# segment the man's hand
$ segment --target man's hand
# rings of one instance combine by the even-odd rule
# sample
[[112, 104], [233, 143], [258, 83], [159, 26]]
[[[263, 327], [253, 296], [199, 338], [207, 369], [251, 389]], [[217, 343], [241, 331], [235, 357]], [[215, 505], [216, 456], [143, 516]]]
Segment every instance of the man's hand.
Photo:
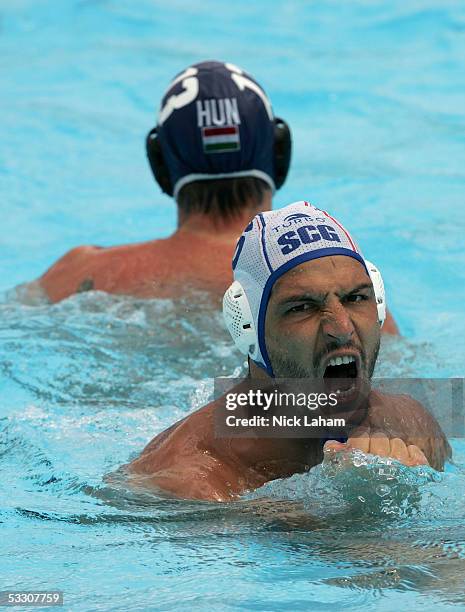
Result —
[[438, 422], [424, 406], [409, 395], [401, 394], [386, 394], [372, 389], [370, 396], [370, 403], [369, 412], [366, 421], [362, 423], [359, 429], [368, 430], [368, 436], [353, 435], [352, 437], [370, 437], [375, 432], [383, 432], [390, 440], [401, 438], [407, 446], [413, 445], [419, 448], [427, 459], [429, 465], [436, 470], [443, 471], [445, 462], [451, 457], [451, 448]]
[[349, 451], [353, 449], [357, 449], [363, 452], [383, 457], [389, 457], [398, 461], [406, 466], [429, 465], [424, 453], [416, 445], [406, 445], [404, 441], [399, 438], [388, 438], [383, 432], [376, 432], [372, 433], [366, 429], [360, 429], [355, 431], [346, 443], [330, 440], [324, 444], [324, 451], [332, 451], [337, 452], [345, 450]]

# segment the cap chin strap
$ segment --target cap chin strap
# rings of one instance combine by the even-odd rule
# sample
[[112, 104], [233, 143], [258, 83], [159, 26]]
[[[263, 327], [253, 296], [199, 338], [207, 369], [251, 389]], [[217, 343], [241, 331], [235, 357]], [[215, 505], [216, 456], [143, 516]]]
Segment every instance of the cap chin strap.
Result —
[[[256, 362], [259, 357], [259, 353], [258, 336], [249, 302], [246, 293], [244, 289], [239, 281], [234, 281], [224, 294], [223, 303], [223, 313], [225, 324], [237, 347], [243, 354], [248, 355]], [[386, 319], [386, 303], [384, 285], [381, 274], [374, 264], [365, 259], [366, 266], [373, 285], [377, 308], [378, 321], [381, 327]]]

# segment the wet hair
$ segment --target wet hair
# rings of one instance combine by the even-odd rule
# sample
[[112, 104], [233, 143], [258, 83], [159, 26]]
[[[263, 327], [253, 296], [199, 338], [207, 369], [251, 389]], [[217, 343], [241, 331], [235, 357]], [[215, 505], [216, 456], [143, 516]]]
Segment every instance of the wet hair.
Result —
[[235, 217], [250, 203], [256, 204], [257, 207], [261, 205], [267, 192], [270, 192], [270, 186], [264, 181], [256, 177], [225, 178], [224, 179], [196, 181], [188, 184], [181, 188], [177, 200], [179, 208], [188, 216], [194, 213], [207, 214], [226, 220]]

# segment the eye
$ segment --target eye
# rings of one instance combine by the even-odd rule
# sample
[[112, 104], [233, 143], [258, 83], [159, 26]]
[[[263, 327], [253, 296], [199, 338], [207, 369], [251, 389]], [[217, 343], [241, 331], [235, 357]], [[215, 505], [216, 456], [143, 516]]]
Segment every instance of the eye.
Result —
[[290, 313], [294, 313], [307, 312], [312, 310], [316, 307], [310, 303], [306, 302], [292, 307], [286, 312]]
[[368, 296], [364, 294], [352, 294], [346, 297], [346, 301], [350, 303], [358, 303], [360, 302], [369, 300], [369, 296]]

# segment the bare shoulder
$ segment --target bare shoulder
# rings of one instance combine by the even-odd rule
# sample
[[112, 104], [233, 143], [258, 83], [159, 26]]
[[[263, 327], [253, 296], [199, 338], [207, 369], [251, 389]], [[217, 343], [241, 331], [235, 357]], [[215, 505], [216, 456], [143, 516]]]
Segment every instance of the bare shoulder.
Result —
[[237, 493], [231, 485], [235, 477], [234, 470], [223, 458], [219, 458], [209, 443], [213, 405], [212, 403], [183, 419], [155, 437], [144, 449], [141, 454], [124, 468], [138, 484], [160, 489], [182, 498], [216, 501], [226, 501], [235, 498]]
[[86, 245], [73, 248], [59, 259], [39, 278], [38, 282], [52, 302], [57, 302], [71, 295], [85, 291], [94, 290], [146, 297], [152, 297], [154, 292], [153, 285], [155, 280], [160, 281], [163, 274], [168, 272], [173, 264], [173, 251], [169, 238], [144, 242], [106, 247], [90, 246]]
[[214, 456], [197, 453], [190, 456], [182, 455], [173, 455], [167, 460], [165, 453], [154, 450], [145, 453], [124, 468], [131, 475], [131, 479], [134, 483], [150, 488], [154, 487], [180, 498], [210, 501], [227, 501], [234, 498], [238, 495], [231, 491], [227, 481], [230, 470], [229, 466], [223, 466]]
[[[73, 248], [66, 253], [55, 262], [37, 281], [52, 302], [59, 301], [70, 295], [80, 291], [80, 286], [86, 279], [86, 274], [92, 269], [95, 258], [103, 249], [101, 247], [85, 245]], [[93, 287], [86, 287], [81, 290], [87, 290]]]
[[72, 248], [62, 256], [40, 277], [39, 281], [42, 286], [45, 286], [54, 280], [58, 275], [69, 274], [77, 267], [81, 268], [83, 264], [91, 262], [95, 258], [96, 254], [102, 251], [102, 247], [86, 245]]
[[208, 470], [194, 466], [188, 467], [183, 465], [182, 469], [161, 470], [149, 475], [131, 474], [131, 482], [138, 487], [142, 486], [143, 488], [155, 489], [165, 494], [181, 499], [222, 502], [231, 501], [238, 498], [238, 495], [231, 492], [228, 488], [225, 482], [214, 482]]
[[63, 267], [71, 266], [93, 257], [98, 253], [102, 251], [103, 247], [88, 245], [81, 245], [73, 248], [68, 251], [51, 266], [44, 276], [55, 270], [55, 271]]
[[130, 471], [148, 474], [163, 468], [175, 465], [179, 466], [184, 463], [188, 464], [192, 460], [198, 461], [202, 444], [202, 440], [210, 426], [211, 403], [195, 412], [176, 422], [168, 428], [157, 435], [145, 446], [140, 455], [127, 466]]
[[451, 448], [437, 420], [422, 404], [412, 397], [405, 394], [389, 394], [372, 391], [370, 398], [370, 404], [368, 422], [370, 429], [383, 431], [391, 437], [398, 437], [410, 444], [414, 444], [423, 450], [431, 466], [437, 469], [443, 469], [444, 463], [451, 455]]
[[374, 389], [370, 395], [370, 408], [369, 413], [371, 422], [381, 422], [394, 424], [399, 423], [405, 426], [408, 422], [417, 423], [422, 420], [425, 426], [433, 426], [439, 428], [439, 424], [427, 409], [423, 405], [410, 395], [402, 394], [382, 393]]

